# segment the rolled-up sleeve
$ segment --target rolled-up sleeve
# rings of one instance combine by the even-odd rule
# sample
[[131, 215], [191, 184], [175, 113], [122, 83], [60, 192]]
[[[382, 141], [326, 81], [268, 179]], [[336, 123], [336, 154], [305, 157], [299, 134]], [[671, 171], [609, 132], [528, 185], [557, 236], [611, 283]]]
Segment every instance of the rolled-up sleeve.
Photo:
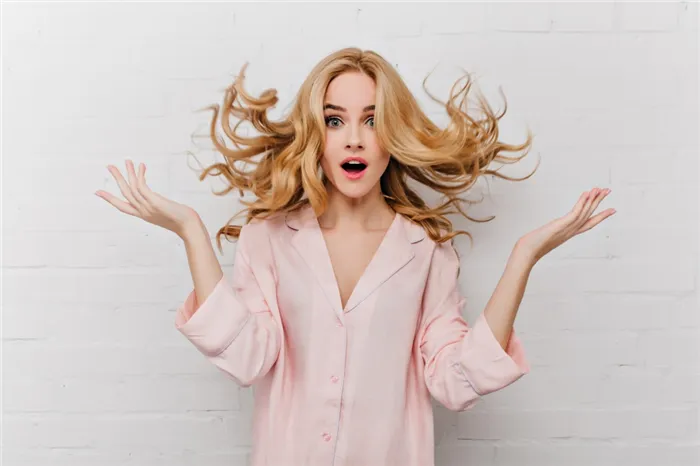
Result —
[[249, 263], [244, 226], [237, 244], [231, 283], [224, 275], [203, 302], [198, 302], [193, 288], [182, 305], [177, 309], [175, 326], [193, 345], [215, 365], [230, 376], [241, 386], [249, 386], [267, 374], [274, 365], [278, 357], [281, 341], [280, 329], [277, 325]]
[[471, 328], [460, 314], [465, 300], [461, 295], [458, 284], [459, 258], [449, 242], [436, 245], [431, 264], [423, 301], [423, 310], [418, 338], [424, 363], [424, 377], [430, 394], [448, 409], [461, 411], [471, 408], [482, 396], [501, 389], [513, 383], [530, 370], [521, 341], [512, 330], [505, 351], [493, 334], [482, 312]]

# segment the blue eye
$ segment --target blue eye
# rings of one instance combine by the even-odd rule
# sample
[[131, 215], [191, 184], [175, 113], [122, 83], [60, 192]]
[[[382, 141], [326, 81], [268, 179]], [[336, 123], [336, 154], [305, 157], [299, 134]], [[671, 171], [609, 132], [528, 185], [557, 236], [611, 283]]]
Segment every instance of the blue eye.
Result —
[[[340, 126], [338, 125], [334, 125], [330, 124], [331, 122], [336, 121], [340, 123], [338, 124], [342, 124], [342, 120], [339, 117], [335, 116], [327, 116], [329, 117], [325, 117], [325, 120], [326, 126], [334, 127], [336, 128]], [[367, 122], [371, 121], [371, 127], [374, 128], [374, 116], [370, 117], [365, 121]]]
[[[330, 122], [335, 120], [336, 121], [340, 121], [339, 117], [331, 116], [325, 118], [326, 125], [328, 126]], [[332, 127], [336, 127], [338, 126], [334, 126]]]

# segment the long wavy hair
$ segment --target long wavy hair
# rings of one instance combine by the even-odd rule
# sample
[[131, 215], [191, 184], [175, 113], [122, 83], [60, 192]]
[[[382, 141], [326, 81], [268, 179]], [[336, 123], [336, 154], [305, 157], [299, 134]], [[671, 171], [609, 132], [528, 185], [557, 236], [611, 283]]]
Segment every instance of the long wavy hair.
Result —
[[[322, 59], [312, 70], [299, 89], [289, 114], [279, 121], [270, 121], [267, 111], [278, 103], [277, 90], [269, 89], [254, 97], [244, 90], [246, 63], [231, 85], [226, 88], [222, 107], [216, 104], [206, 108], [213, 110], [208, 134], [216, 149], [225, 159], [203, 169], [199, 176], [200, 182], [208, 176], [222, 177], [227, 187], [213, 193], [222, 196], [234, 190], [253, 199], [240, 199], [245, 207], [217, 232], [216, 239], [221, 251], [221, 237], [238, 238], [242, 227], [231, 223], [237, 216], [247, 214], [246, 223], [295, 210], [310, 204], [318, 216], [325, 211], [328, 199], [325, 177], [320, 167], [320, 160], [324, 151], [326, 129], [323, 110], [326, 89], [334, 78], [345, 72], [363, 72], [374, 80], [376, 87], [375, 131], [380, 145], [389, 151], [390, 161], [380, 180], [382, 193], [391, 209], [423, 227], [432, 240], [442, 243], [462, 233], [473, 239], [469, 231], [455, 230], [447, 215], [460, 214], [474, 222], [487, 222], [495, 218], [475, 219], [468, 215], [461, 204], [475, 202], [458, 197], [473, 185], [481, 175], [491, 175], [512, 181], [522, 181], [532, 176], [537, 169], [523, 178], [512, 178], [488, 168], [493, 161], [511, 165], [526, 156], [532, 144], [532, 133], [528, 129], [525, 143], [508, 144], [498, 140], [499, 132], [498, 123], [508, 109], [504, 97], [504, 110], [496, 115], [482, 95], [477, 98], [482, 114], [479, 119], [467, 114], [467, 97], [473, 82], [468, 72], [453, 85], [448, 102], [442, 102], [429, 93], [425, 85], [429, 74], [423, 81], [423, 88], [432, 100], [444, 106], [450, 121], [443, 130], [427, 117], [398, 73], [391, 64], [374, 51], [351, 47], [339, 50]], [[430, 207], [409, 184], [409, 179], [443, 194], [444, 202]], [[247, 137], [239, 134], [239, 126], [248, 121], [258, 134]], [[218, 119], [226, 137], [234, 144], [232, 149], [217, 132]], [[508, 153], [524, 152], [518, 156], [504, 156]], [[232, 125], [231, 116], [239, 121]]]

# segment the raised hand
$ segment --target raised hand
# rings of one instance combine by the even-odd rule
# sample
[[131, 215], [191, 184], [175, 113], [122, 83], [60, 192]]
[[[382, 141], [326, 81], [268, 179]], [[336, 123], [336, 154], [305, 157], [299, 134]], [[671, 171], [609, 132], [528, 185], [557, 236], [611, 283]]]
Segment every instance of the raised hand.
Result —
[[592, 214], [603, 199], [610, 193], [610, 189], [595, 189], [583, 193], [576, 204], [570, 212], [564, 216], [556, 219], [545, 225], [527, 234], [518, 240], [518, 248], [524, 252], [535, 262], [554, 249], [575, 236], [591, 229], [615, 213], [615, 209], [608, 209], [591, 217]]
[[128, 177], [128, 183], [124, 178], [119, 170], [114, 166], [108, 165], [108, 169], [115, 179], [126, 202], [107, 192], [99, 190], [94, 193], [104, 199], [122, 212], [142, 219], [150, 223], [172, 231], [182, 237], [187, 225], [199, 218], [195, 210], [189, 207], [166, 198], [159, 194], [154, 192], [147, 186], [145, 178], [146, 167], [143, 163], [139, 164], [138, 176], [135, 172], [132, 160], [127, 160], [126, 165]]

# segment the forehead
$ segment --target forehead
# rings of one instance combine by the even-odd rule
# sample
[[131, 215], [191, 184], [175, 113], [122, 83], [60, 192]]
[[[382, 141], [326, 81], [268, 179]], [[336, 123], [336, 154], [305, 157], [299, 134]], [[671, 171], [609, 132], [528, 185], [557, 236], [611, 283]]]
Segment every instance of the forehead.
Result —
[[365, 74], [357, 72], [347, 72], [338, 76], [331, 81], [327, 89], [324, 103], [329, 103], [347, 108], [349, 111], [356, 110], [360, 110], [366, 106], [374, 104], [375, 100], [376, 87], [373, 79]]

